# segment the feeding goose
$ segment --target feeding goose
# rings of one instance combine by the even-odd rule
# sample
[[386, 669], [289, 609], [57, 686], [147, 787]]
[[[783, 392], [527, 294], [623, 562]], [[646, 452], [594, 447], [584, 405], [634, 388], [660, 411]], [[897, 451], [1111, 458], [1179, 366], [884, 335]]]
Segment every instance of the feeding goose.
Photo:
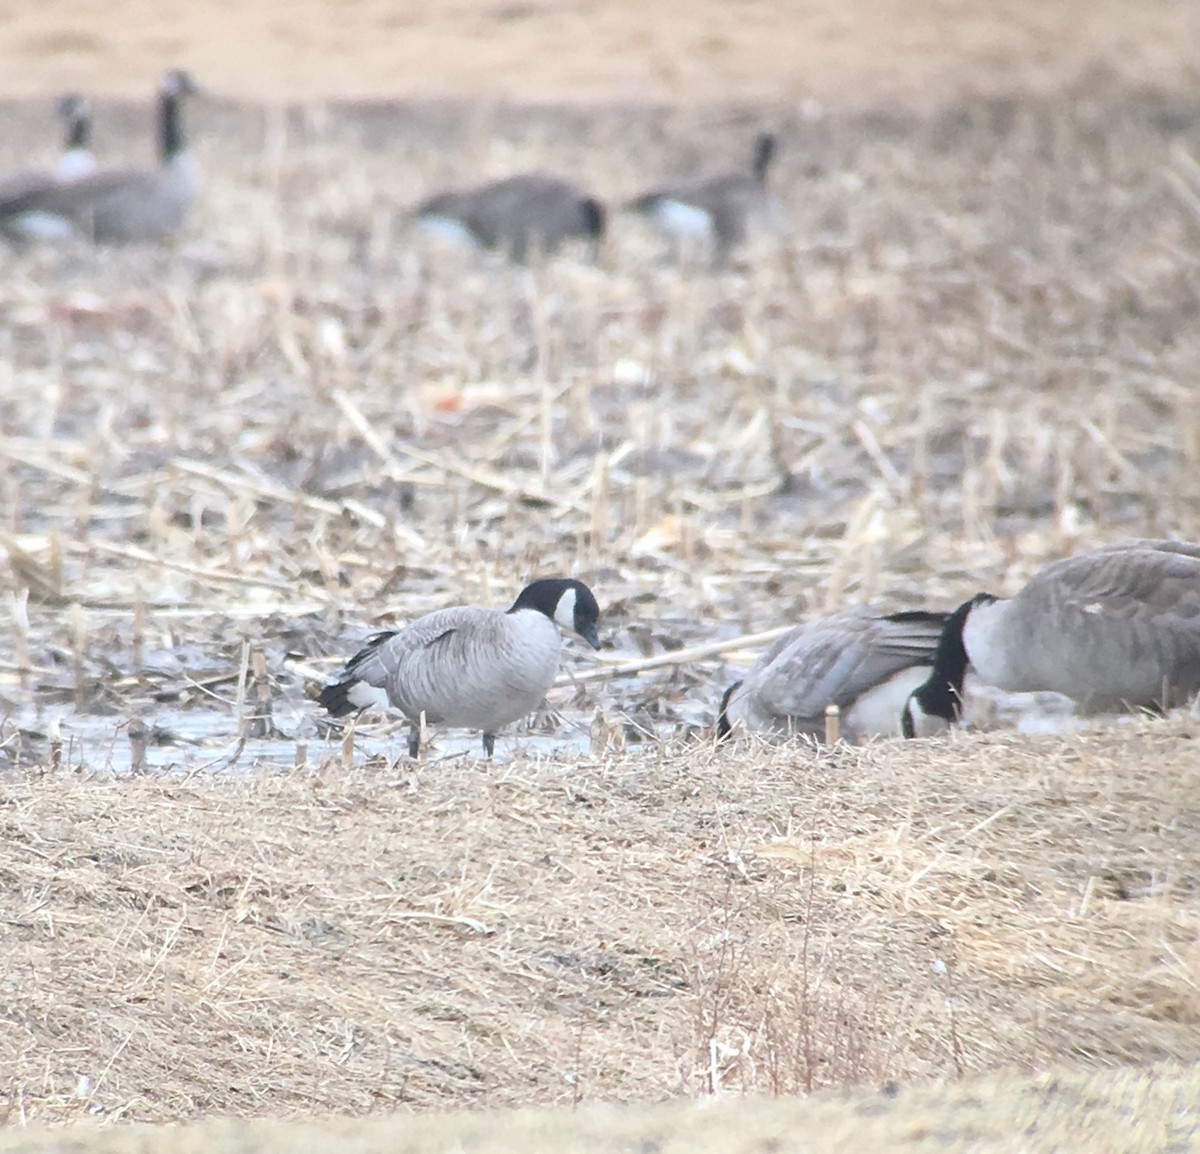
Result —
[[587, 585], [572, 579], [539, 579], [526, 586], [508, 610], [463, 606], [434, 611], [397, 631], [381, 632], [369, 638], [365, 646], [348, 662], [338, 681], [325, 687], [317, 700], [336, 718], [362, 708], [394, 706], [410, 720], [409, 754], [416, 758], [420, 748], [422, 713], [427, 723], [481, 730], [485, 754], [492, 757], [496, 732], [535, 710], [552, 686], [559, 668], [561, 641], [558, 626], [576, 633], [597, 649], [598, 604]]
[[947, 620], [929, 678], [913, 694], [904, 708], [903, 726], [906, 736], [921, 736], [960, 719], [962, 682], [969, 666], [983, 683], [1011, 692], [1053, 691], [1071, 698], [1087, 711], [1172, 707], [1200, 693], [1200, 544], [1151, 539], [1102, 548], [1046, 565], [1010, 600], [982, 592], [960, 606]]
[[874, 607], [855, 607], [802, 624], [784, 635], [762, 654], [744, 678], [727, 689], [721, 703], [717, 725], [718, 737], [727, 737], [736, 724], [757, 731], [803, 735], [818, 740], [824, 739], [827, 706], [837, 705], [842, 736], [854, 743], [876, 736], [900, 736], [900, 715], [911, 692], [927, 678], [947, 614], [914, 610], [888, 614]]
[[134, 168], [102, 169], [69, 182], [56, 182], [0, 198], [0, 228], [32, 212], [42, 221], [57, 221], [57, 235], [77, 234], [101, 243], [161, 240], [183, 227], [199, 192], [199, 175], [193, 158], [187, 150], [182, 107], [185, 98], [198, 90], [188, 74], [174, 69], [166, 74], [161, 86], [158, 105], [159, 165], [154, 169]]
[[627, 207], [656, 225], [671, 240], [672, 254], [678, 260], [684, 242], [701, 241], [711, 245], [715, 265], [726, 261], [731, 249], [744, 240], [750, 217], [767, 203], [766, 178], [777, 147], [777, 139], [772, 133], [762, 133], [756, 138], [750, 170], [704, 175], [655, 188], [636, 198]]
[[465, 189], [446, 191], [432, 196], [417, 207], [414, 214], [424, 229], [437, 234], [467, 240], [480, 247], [503, 250], [513, 261], [524, 262], [535, 248], [546, 254], [554, 253], [566, 239], [581, 239], [591, 244], [594, 256], [605, 231], [606, 213], [602, 203], [574, 184], [549, 173], [526, 173]]

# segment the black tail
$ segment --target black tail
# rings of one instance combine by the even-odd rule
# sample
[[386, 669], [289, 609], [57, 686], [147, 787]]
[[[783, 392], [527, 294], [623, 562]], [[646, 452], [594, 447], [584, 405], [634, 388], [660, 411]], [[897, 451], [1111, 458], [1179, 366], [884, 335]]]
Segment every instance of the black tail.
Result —
[[338, 718], [346, 716], [360, 709], [349, 700], [350, 689], [357, 683], [352, 679], [324, 686], [318, 697], [318, 703], [328, 711], [331, 716]]
[[724, 693], [721, 700], [716, 725], [716, 733], [718, 741], [723, 741], [731, 735], [732, 730], [727, 711], [732, 696], [741, 685], [743, 681], [739, 680], [729, 686]]

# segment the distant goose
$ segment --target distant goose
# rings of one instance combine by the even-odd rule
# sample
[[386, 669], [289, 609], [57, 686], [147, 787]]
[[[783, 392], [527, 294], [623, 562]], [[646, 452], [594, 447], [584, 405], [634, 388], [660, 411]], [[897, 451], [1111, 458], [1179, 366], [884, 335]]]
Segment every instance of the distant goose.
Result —
[[947, 615], [933, 612], [911, 611], [886, 614], [872, 607], [857, 607], [807, 622], [788, 632], [763, 653], [742, 681], [730, 685], [722, 700], [717, 724], [718, 736], [724, 738], [739, 724], [751, 730], [802, 735], [821, 741], [825, 735], [825, 711], [830, 704], [839, 707], [841, 733], [848, 741], [859, 742], [874, 736], [900, 736], [902, 711], [911, 692], [927, 678]]
[[766, 178], [777, 147], [777, 138], [771, 133], [762, 133], [755, 140], [751, 169], [700, 176], [652, 189], [637, 198], [626, 207], [656, 225], [671, 241], [673, 254], [677, 260], [684, 242], [700, 240], [712, 245], [714, 264], [726, 261], [731, 250], [744, 240], [750, 217], [767, 203]]
[[1171, 707], [1200, 693], [1200, 544], [1151, 539], [1098, 549], [1045, 566], [1011, 599], [1003, 600], [982, 592], [958, 608], [947, 620], [929, 679], [915, 691], [904, 709], [903, 727], [907, 736], [920, 736], [959, 719], [963, 679], [969, 665], [983, 683], [1011, 692], [1052, 691], [1072, 698], [1088, 711]]
[[565, 240], [578, 239], [590, 243], [594, 257], [606, 228], [606, 212], [600, 201], [569, 181], [547, 173], [527, 173], [469, 188], [442, 192], [421, 203], [414, 212], [418, 220], [428, 231], [467, 239], [481, 247], [504, 251], [513, 261], [524, 262], [535, 248], [547, 254], [555, 252]]
[[508, 610], [461, 606], [432, 612], [398, 631], [376, 633], [348, 663], [338, 681], [324, 688], [317, 700], [336, 718], [366, 707], [396, 707], [412, 722], [408, 749], [413, 758], [419, 754], [422, 712], [427, 722], [482, 731], [484, 751], [492, 757], [496, 732], [533, 711], [551, 688], [559, 669], [561, 640], [557, 625], [576, 633], [597, 649], [598, 604], [587, 585], [571, 579], [540, 579], [528, 585]]
[[12, 195], [0, 196], [0, 229], [11, 230], [11, 223], [33, 212], [46, 226], [39, 235], [80, 235], [101, 243], [161, 240], [178, 231], [186, 221], [199, 192], [199, 176], [194, 160], [187, 151], [182, 115], [182, 100], [198, 90], [187, 73], [175, 70], [166, 74], [159, 94], [158, 119], [160, 165], [154, 169], [129, 168], [100, 170], [69, 182], [55, 182]]
[[[91, 125], [90, 103], [80, 94], [68, 94], [59, 101], [57, 111], [65, 126], [64, 148], [53, 171], [32, 170], [0, 175], [0, 203], [88, 175], [97, 168], [90, 149]], [[12, 239], [38, 239], [41, 224], [37, 213], [28, 212], [4, 221], [4, 230]], [[55, 222], [50, 222], [51, 233], [55, 230]], [[63, 231], [60, 222], [56, 230]]]

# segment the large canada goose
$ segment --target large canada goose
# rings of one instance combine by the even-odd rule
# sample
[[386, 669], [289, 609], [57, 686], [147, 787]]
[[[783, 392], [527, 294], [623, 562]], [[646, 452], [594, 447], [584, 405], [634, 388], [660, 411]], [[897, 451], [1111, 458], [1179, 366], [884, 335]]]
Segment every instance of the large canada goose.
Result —
[[718, 737], [727, 737], [738, 724], [755, 731], [804, 735], [820, 741], [825, 735], [825, 711], [830, 704], [839, 707], [841, 735], [851, 743], [877, 736], [900, 736], [901, 713], [911, 692], [927, 678], [947, 615], [919, 610], [887, 614], [870, 606], [852, 608], [802, 624], [778, 639], [758, 660], [742, 680], [731, 685], [722, 699], [717, 725]]
[[195, 162], [187, 150], [182, 115], [183, 99], [198, 90], [188, 74], [174, 69], [164, 76], [158, 102], [159, 166], [153, 169], [127, 168], [100, 170], [69, 182], [55, 182], [9, 196], [0, 197], [0, 226], [34, 212], [39, 219], [59, 221], [59, 235], [75, 233], [101, 243], [148, 241], [169, 237], [184, 225], [199, 192], [199, 177]]
[[559, 669], [561, 640], [557, 625], [576, 633], [597, 649], [598, 604], [588, 586], [573, 579], [541, 579], [528, 584], [508, 610], [461, 606], [428, 613], [399, 631], [382, 632], [369, 638], [364, 648], [348, 662], [338, 681], [325, 687], [317, 700], [336, 718], [362, 708], [394, 706], [410, 720], [409, 755], [419, 755], [422, 713], [427, 723], [481, 730], [485, 754], [492, 756], [497, 731], [535, 710], [551, 687]]
[[762, 133], [756, 138], [750, 170], [703, 175], [652, 189], [630, 202], [627, 208], [654, 223], [671, 241], [673, 255], [678, 259], [683, 242], [702, 239], [712, 245], [714, 263], [724, 263], [732, 248], [744, 240], [750, 216], [766, 204], [766, 179], [778, 143], [772, 133]]
[[442, 192], [421, 203], [414, 212], [417, 219], [427, 230], [467, 238], [480, 247], [503, 250], [513, 261], [524, 262], [535, 247], [547, 255], [555, 251], [565, 240], [580, 239], [590, 243], [594, 257], [606, 227], [606, 212], [601, 202], [573, 183], [551, 174], [537, 172], [517, 175], [469, 188]]
[[916, 689], [904, 709], [903, 726], [906, 736], [922, 736], [960, 718], [962, 683], [969, 665], [983, 683], [1012, 692], [1053, 691], [1074, 699], [1085, 711], [1172, 707], [1200, 693], [1200, 544], [1151, 539], [1106, 547], [1047, 565], [1035, 574], [1015, 596], [1006, 600], [982, 592], [963, 604], [948, 617], [928, 681]]

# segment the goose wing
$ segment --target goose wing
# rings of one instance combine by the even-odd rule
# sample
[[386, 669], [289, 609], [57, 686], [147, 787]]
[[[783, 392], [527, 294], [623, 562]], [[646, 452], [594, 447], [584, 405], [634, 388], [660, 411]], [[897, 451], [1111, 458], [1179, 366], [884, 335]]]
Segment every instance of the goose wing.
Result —
[[0, 218], [35, 211], [69, 218], [85, 214], [116, 198], [138, 197], [154, 186], [155, 173], [140, 169], [130, 168], [100, 171], [70, 182], [49, 181], [0, 199]]
[[861, 696], [908, 667], [931, 664], [945, 619], [945, 614], [920, 611], [881, 615], [868, 610], [852, 610], [815, 620], [797, 628], [763, 656], [747, 676], [743, 691], [753, 694], [761, 711], [783, 718], [819, 720], [830, 703], [845, 709]]
[[1200, 690], [1200, 545], [1153, 540], [1096, 550], [1050, 565], [1037, 573], [1013, 599], [1014, 634], [1012, 638], [1039, 681], [1094, 708], [1152, 703], [1160, 698], [1164, 682], [1169, 684], [1171, 700], [1182, 700]]

